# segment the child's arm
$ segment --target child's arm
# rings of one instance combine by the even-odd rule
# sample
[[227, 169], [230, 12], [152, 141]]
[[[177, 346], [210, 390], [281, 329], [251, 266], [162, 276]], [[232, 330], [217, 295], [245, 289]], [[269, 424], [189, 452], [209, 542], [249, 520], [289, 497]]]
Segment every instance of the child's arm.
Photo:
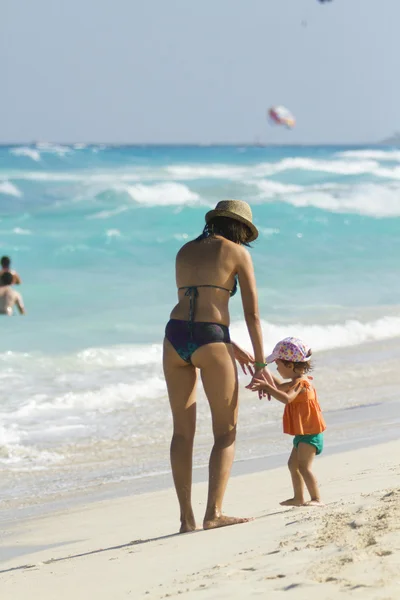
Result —
[[277, 375], [274, 373], [270, 371], [268, 371], [272, 378], [274, 382], [277, 389], [286, 392], [292, 386], [292, 382], [283, 382], [281, 378]]
[[281, 382], [283, 381], [273, 375], [273, 378], [277, 389], [283, 392], [287, 392], [292, 386], [292, 382]]
[[[291, 390], [286, 392], [281, 389], [272, 387], [272, 386], [263, 380], [256, 380], [251, 384], [251, 389], [254, 391], [266, 390], [265, 391], [276, 399], [284, 404], [289, 404], [297, 397], [301, 390], [300, 382], [296, 385]], [[290, 382], [285, 384], [281, 384], [282, 388], [285, 385], [287, 390], [290, 385]]]

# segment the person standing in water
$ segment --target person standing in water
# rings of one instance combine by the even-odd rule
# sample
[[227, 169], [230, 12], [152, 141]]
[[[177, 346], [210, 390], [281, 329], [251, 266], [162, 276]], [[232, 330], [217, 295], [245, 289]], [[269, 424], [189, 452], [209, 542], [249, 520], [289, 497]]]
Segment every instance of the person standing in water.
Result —
[[18, 284], [17, 285], [21, 284], [21, 279], [18, 273], [10, 268], [11, 266], [11, 259], [7, 256], [2, 256], [0, 262], [1, 265], [0, 276], [7, 272], [9, 272], [12, 274], [13, 278], [12, 285]]
[[24, 305], [21, 294], [17, 292], [12, 288], [13, 280], [13, 274], [10, 272], [4, 272], [0, 277], [0, 314], [11, 316], [13, 315], [13, 310], [15, 305], [17, 307], [20, 314], [26, 314]]
[[245, 202], [238, 200], [223, 200], [205, 216], [206, 226], [198, 238], [185, 244], [179, 251], [176, 258], [176, 281], [178, 289], [178, 302], [172, 311], [166, 328], [163, 349], [163, 365], [173, 419], [173, 433], [170, 451], [172, 472], [180, 509], [180, 533], [196, 530], [196, 524], [191, 501], [193, 448], [196, 423], [196, 385], [198, 368], [211, 411], [214, 442], [209, 461], [209, 476], [208, 497], [203, 523], [204, 530], [246, 522], [248, 518], [226, 516], [222, 514], [222, 504], [234, 458], [236, 431], [238, 412], [238, 378], [235, 357], [243, 367], [251, 362], [248, 354], [231, 341], [229, 330], [230, 319], [228, 305], [230, 297], [235, 294], [239, 282], [245, 319], [252, 344], [255, 358], [253, 380], [263, 376], [264, 356], [255, 278], [252, 260], [245, 246], [258, 237], [258, 232], [252, 221], [251, 207]]

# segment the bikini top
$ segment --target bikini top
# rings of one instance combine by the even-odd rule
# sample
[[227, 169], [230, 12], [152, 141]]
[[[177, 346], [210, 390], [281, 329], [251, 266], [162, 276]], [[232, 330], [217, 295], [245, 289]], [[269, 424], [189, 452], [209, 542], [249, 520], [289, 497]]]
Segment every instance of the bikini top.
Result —
[[211, 288], [220, 289], [229, 292], [231, 297], [235, 295], [237, 291], [238, 283], [238, 279], [235, 275], [235, 281], [232, 290], [221, 286], [209, 284], [204, 284], [189, 286], [183, 286], [178, 288], [178, 290], [186, 290], [185, 296], [189, 296], [190, 300], [189, 311], [189, 322], [193, 322], [194, 320], [196, 303], [196, 299], [199, 295], [198, 288]]

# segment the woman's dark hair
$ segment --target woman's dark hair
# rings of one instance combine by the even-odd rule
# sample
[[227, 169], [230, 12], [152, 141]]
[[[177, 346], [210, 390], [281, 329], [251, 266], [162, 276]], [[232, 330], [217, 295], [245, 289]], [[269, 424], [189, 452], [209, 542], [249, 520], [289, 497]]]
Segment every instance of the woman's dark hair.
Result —
[[203, 232], [197, 239], [197, 241], [213, 235], [220, 235], [233, 242], [241, 245], [250, 246], [250, 244], [246, 241], [251, 237], [252, 233], [249, 227], [245, 224], [233, 218], [222, 216], [216, 216], [209, 220], [204, 228]]

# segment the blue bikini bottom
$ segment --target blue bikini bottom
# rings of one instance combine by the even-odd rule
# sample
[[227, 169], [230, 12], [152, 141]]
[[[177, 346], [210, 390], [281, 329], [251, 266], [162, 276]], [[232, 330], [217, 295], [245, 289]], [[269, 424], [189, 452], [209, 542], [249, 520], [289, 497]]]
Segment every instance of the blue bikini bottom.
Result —
[[184, 320], [172, 319], [166, 324], [165, 336], [172, 345], [180, 357], [187, 362], [191, 364], [191, 357], [195, 350], [205, 345], [218, 342], [227, 343], [231, 343], [229, 329], [226, 325], [215, 323], [186, 321]]

